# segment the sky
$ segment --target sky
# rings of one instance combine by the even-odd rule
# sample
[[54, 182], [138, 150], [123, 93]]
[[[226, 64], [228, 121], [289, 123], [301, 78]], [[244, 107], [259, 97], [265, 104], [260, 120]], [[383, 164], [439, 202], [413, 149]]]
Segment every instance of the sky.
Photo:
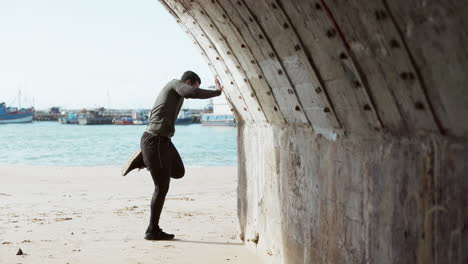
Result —
[[[213, 75], [199, 51], [171, 16], [157, 0], [0, 0], [0, 101], [18, 107], [18, 92], [21, 91], [21, 107], [34, 105], [36, 109], [45, 109], [55, 106], [71, 109], [102, 107], [133, 109], [151, 107], [160, 89], [170, 80], [180, 77], [185, 70], [192, 70], [198, 73], [202, 80], [202, 87], [214, 84]], [[191, 106], [198, 106], [203, 102], [193, 102]]]

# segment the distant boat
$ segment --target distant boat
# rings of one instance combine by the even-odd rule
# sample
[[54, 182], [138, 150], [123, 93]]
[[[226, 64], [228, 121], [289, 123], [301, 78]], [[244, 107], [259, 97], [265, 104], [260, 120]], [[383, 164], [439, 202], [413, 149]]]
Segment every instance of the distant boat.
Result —
[[128, 116], [121, 116], [113, 119], [113, 123], [116, 125], [134, 125], [134, 121], [132, 117]]
[[27, 109], [23, 108], [19, 109], [15, 107], [6, 107], [6, 105], [3, 101], [1, 104], [0, 102], [0, 124], [13, 123], [31, 123], [33, 120], [33, 115], [34, 111], [32, 107]]
[[82, 114], [78, 116], [78, 124], [81, 125], [100, 125], [113, 124], [113, 117], [108, 115], [104, 115], [104, 108], [100, 108], [97, 110], [91, 110], [85, 111], [87, 110], [82, 110]]
[[78, 117], [75, 113], [71, 112], [69, 112], [68, 115], [68, 117], [63, 117], [59, 118], [59, 122], [62, 124], [79, 124]]
[[103, 125], [112, 124], [112, 117], [95, 117], [85, 116], [81, 116], [79, 117], [78, 118], [78, 124], [81, 125]]
[[235, 126], [237, 125], [234, 117], [232, 114], [203, 114], [201, 118], [201, 124], [204, 126]]
[[176, 125], [184, 125], [191, 124], [193, 123], [193, 119], [189, 112], [189, 110], [185, 109], [184, 109], [179, 113], [178, 117], [175, 122]]

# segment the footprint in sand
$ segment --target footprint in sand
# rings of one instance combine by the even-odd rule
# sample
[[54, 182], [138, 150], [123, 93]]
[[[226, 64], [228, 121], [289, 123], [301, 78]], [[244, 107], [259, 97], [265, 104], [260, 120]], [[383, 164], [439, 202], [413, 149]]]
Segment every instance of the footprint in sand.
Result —
[[72, 217], [64, 217], [62, 218], [56, 218], [55, 221], [60, 222], [65, 221], [72, 220]]
[[195, 199], [187, 197], [169, 197], [165, 199], [168, 200], [176, 200], [191, 201], [195, 201]]

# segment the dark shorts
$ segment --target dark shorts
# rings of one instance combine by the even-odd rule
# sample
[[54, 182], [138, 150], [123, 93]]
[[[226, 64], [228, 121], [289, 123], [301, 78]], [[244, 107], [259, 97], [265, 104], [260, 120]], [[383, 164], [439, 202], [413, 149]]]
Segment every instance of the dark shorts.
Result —
[[142, 136], [140, 145], [145, 166], [149, 170], [153, 176], [161, 177], [182, 178], [185, 173], [184, 165], [178, 151], [172, 143], [170, 138], [161, 136], [155, 136], [146, 132], [144, 132]]

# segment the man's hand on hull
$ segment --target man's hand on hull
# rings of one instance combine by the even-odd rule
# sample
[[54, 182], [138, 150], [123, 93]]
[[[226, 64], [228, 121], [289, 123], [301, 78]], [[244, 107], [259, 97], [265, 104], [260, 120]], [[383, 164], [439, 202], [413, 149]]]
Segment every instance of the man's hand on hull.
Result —
[[215, 76], [215, 82], [217, 90], [221, 91], [221, 92], [223, 91], [223, 87], [219, 81], [218, 78], [218, 76]]

